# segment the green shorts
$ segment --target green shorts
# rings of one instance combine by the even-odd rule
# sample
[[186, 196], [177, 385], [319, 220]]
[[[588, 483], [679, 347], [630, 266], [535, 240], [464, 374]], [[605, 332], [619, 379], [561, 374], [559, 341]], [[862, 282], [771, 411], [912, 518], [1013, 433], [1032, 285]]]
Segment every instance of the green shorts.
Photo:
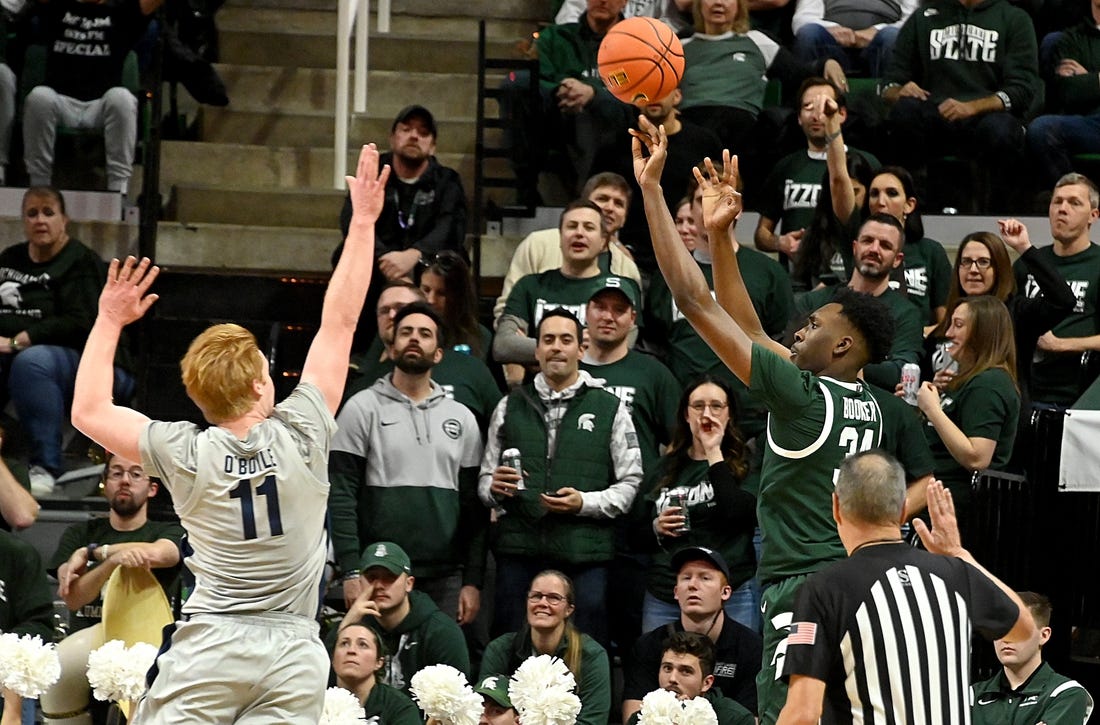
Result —
[[788, 684], [782, 679], [783, 661], [787, 645], [786, 640], [792, 619], [796, 593], [810, 575], [804, 574], [780, 580], [764, 589], [761, 598], [761, 607], [763, 619], [763, 659], [761, 669], [757, 676], [758, 704], [759, 721], [761, 725], [774, 725], [786, 700]]

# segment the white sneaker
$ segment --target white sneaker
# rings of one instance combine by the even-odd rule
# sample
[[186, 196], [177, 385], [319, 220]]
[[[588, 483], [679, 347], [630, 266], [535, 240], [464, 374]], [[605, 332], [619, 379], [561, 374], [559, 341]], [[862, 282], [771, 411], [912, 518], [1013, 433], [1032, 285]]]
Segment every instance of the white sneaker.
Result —
[[52, 494], [54, 490], [56, 481], [54, 476], [41, 466], [34, 465], [29, 468], [29, 476], [31, 484], [31, 492], [34, 497], [48, 496]]

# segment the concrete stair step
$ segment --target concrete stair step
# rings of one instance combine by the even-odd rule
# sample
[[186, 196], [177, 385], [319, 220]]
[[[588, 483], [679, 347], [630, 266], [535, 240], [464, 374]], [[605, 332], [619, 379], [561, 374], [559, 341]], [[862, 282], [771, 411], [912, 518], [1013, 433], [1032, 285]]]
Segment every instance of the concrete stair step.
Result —
[[[279, 28], [281, 32], [299, 32], [311, 34], [328, 34], [334, 37], [338, 20], [335, 3], [325, 2], [323, 7], [311, 9], [301, 8], [229, 5], [218, 12], [217, 21], [220, 31], [250, 31], [260, 27]], [[391, 14], [390, 33], [415, 34], [468, 40], [477, 38], [478, 17], [453, 15], [439, 16]], [[533, 18], [486, 17], [486, 33], [488, 38], [517, 40], [528, 37], [538, 27], [539, 19]], [[377, 32], [377, 16], [372, 12], [369, 25], [372, 36]]]
[[[331, 117], [336, 105], [336, 70], [278, 66], [229, 65], [217, 65], [218, 72], [226, 84], [231, 103], [227, 111], [270, 112], [273, 108], [282, 113], [307, 112], [325, 112]], [[371, 71], [367, 78], [370, 115], [391, 118], [403, 107], [414, 101], [420, 102], [429, 107], [438, 120], [470, 116], [474, 112], [477, 89], [477, 76], [467, 74], [383, 71]]]
[[230, 189], [209, 185], [182, 184], [175, 187], [171, 205], [172, 217], [184, 224], [205, 223], [233, 224], [275, 227], [313, 227], [325, 229], [338, 229], [338, 222], [345, 195], [343, 191], [311, 188], [285, 189]]
[[[242, 144], [167, 141], [162, 144], [162, 188], [181, 184], [217, 186], [228, 189], [307, 189], [323, 190], [332, 188], [333, 153], [331, 148], [306, 148], [276, 147]], [[472, 173], [473, 159], [471, 154], [438, 153], [437, 158], [443, 165], [458, 169], [460, 173]], [[352, 171], [359, 152], [348, 150], [348, 170]]]
[[[221, 62], [230, 64], [285, 66], [335, 69], [336, 63], [335, 25], [323, 33], [284, 31], [277, 27], [263, 29], [249, 28], [220, 31]], [[372, 36], [369, 45], [368, 61], [370, 69], [412, 71], [476, 73], [477, 57], [477, 42], [472, 39], [459, 39], [426, 35], [392, 33]], [[495, 57], [514, 57], [518, 52], [513, 41], [492, 40], [489, 44], [489, 53]]]
[[[394, 22], [401, 16], [471, 18], [520, 19], [538, 22], [548, 20], [549, 12], [545, 0], [510, 0], [506, 4], [492, 0], [467, 0], [462, 3], [441, 3], [436, 0], [396, 0], [390, 4]], [[226, 10], [240, 8], [257, 8], [295, 10], [333, 11], [334, 3], [330, 0], [229, 0], [218, 15], [219, 25]]]
[[337, 225], [327, 229], [220, 224], [182, 224], [178, 222], [161, 222], [158, 226], [156, 259], [158, 264], [172, 268], [256, 272], [325, 273], [331, 271], [331, 253], [341, 239]]

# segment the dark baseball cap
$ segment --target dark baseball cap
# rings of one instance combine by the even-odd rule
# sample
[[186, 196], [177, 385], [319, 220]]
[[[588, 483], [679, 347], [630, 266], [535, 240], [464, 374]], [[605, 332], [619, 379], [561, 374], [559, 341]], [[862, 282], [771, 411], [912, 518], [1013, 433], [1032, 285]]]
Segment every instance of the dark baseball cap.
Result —
[[727, 564], [721, 554], [714, 550], [706, 547], [698, 546], [694, 547], [686, 547], [676, 552], [671, 559], [670, 568], [677, 574], [684, 564], [693, 561], [707, 561], [724, 574], [728, 581], [730, 577], [730, 572]]
[[397, 115], [391, 127], [391, 133], [393, 133], [399, 123], [406, 123], [410, 118], [417, 117], [421, 118], [425, 123], [430, 133], [433, 137], [437, 136], [437, 129], [434, 117], [428, 109], [420, 105], [413, 105], [405, 106]]
[[641, 295], [637, 283], [629, 277], [612, 276], [598, 280], [598, 286], [589, 297], [589, 301], [599, 295], [607, 291], [615, 291], [625, 297], [632, 307], [638, 309]]
[[374, 543], [365, 548], [360, 561], [360, 571], [365, 572], [372, 567], [383, 567], [394, 575], [411, 574], [411, 562], [407, 554], [400, 546], [392, 542], [384, 541]]
[[478, 685], [474, 688], [475, 692], [490, 699], [502, 707], [509, 708], [513, 707], [509, 695], [509, 677], [505, 675], [489, 675], [482, 679]]

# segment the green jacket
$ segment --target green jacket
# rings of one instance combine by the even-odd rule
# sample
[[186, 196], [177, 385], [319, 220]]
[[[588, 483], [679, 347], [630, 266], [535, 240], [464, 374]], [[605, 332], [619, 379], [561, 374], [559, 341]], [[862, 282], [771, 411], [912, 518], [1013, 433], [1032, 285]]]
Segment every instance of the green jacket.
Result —
[[1027, 13], [1006, 0], [985, 0], [973, 8], [967, 8], [958, 0], [934, 0], [912, 14], [899, 31], [891, 64], [884, 79], [887, 84], [904, 84], [912, 80], [930, 93], [930, 101], [939, 103], [948, 98], [968, 101], [997, 94], [1004, 103], [1005, 109], [1021, 119], [1029, 120], [1043, 107], [1044, 87], [1039, 75], [1037, 45], [1033, 24]]
[[544, 90], [553, 92], [565, 78], [575, 78], [593, 87], [598, 95], [612, 98], [599, 76], [597, 54], [604, 35], [598, 35], [588, 26], [586, 12], [576, 22], [548, 26], [539, 33], [536, 46], [539, 63], [540, 85]]
[[1047, 725], [1084, 725], [1093, 707], [1093, 698], [1078, 682], [1058, 674], [1045, 661], [1020, 688], [1012, 690], [1002, 669], [991, 679], [974, 684], [971, 711], [972, 725], [1035, 725], [1041, 722]]
[[[581, 665], [575, 693], [581, 701], [581, 709], [575, 725], [607, 725], [611, 706], [611, 678], [608, 656], [603, 647], [590, 637], [582, 633]], [[478, 680], [493, 674], [505, 674], [509, 676], [528, 658], [536, 655], [528, 633], [524, 632], [505, 634], [491, 641], [484, 652]], [[568, 639], [564, 637], [554, 655], [563, 659], [568, 645]]]
[[[614, 530], [612, 520], [574, 515], [548, 513], [540, 504], [539, 495], [568, 485], [582, 492], [603, 490], [616, 479], [610, 447], [612, 427], [619, 405], [618, 397], [604, 390], [582, 385], [569, 401], [558, 429], [554, 454], [549, 451], [545, 416], [546, 409], [532, 383], [509, 394], [505, 419], [499, 433], [502, 449], [519, 448], [526, 476], [526, 489], [502, 504], [507, 513], [499, 519], [496, 551], [508, 555], [537, 556], [551, 560], [578, 563], [610, 561], [614, 555]], [[555, 455], [566, 450], [567, 455]]]
[[363, 705], [368, 722], [377, 716], [376, 725], [422, 725], [424, 721], [418, 709], [409, 696], [390, 686], [380, 682], [376, 682]]

